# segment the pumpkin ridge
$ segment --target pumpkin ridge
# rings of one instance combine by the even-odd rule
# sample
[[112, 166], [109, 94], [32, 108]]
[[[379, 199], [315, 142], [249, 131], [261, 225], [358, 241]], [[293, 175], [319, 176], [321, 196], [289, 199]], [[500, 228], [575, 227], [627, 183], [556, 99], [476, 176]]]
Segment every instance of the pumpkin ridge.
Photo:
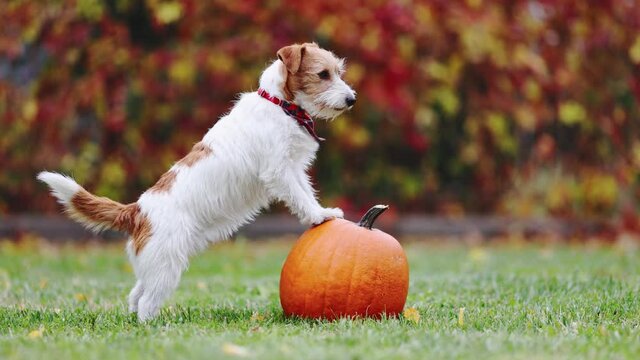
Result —
[[349, 312], [350, 306], [351, 297], [351, 293], [353, 281], [353, 277], [355, 273], [357, 261], [358, 261], [358, 255], [360, 247], [360, 243], [358, 242], [355, 247], [352, 264], [351, 274], [349, 278], [349, 284], [347, 294], [347, 301], [345, 309], [345, 313]]
[[[316, 231], [313, 233], [313, 237], [309, 239], [309, 245], [306, 251], [305, 257], [303, 257], [303, 260], [309, 259], [309, 255], [313, 258], [313, 251], [308, 251], [308, 249], [323, 249], [329, 245], [327, 239], [321, 239], [320, 233]], [[309, 300], [310, 292], [306, 292], [304, 298], [304, 310], [308, 311], [307, 305], [309, 304]], [[301, 261], [301, 265], [304, 267], [307, 267], [307, 264], [303, 261]], [[322, 224], [317, 226], [323, 226], [327, 223]], [[322, 295], [326, 298], [326, 293]], [[320, 317], [324, 315], [320, 314]]]
[[[368, 316], [369, 308], [373, 305], [373, 301], [377, 295], [372, 292], [370, 294], [370, 299], [367, 301], [368, 303], [367, 307], [365, 309], [365, 316]], [[378, 275], [379, 270], [377, 265], [372, 270], [373, 272], [373, 276], [371, 277], [375, 280]], [[375, 282], [374, 285], [376, 285]]]
[[[308, 251], [308, 249], [312, 247], [314, 243], [319, 236], [315, 235], [314, 237], [307, 240], [307, 245], [304, 250], [303, 255], [299, 262], [300, 265], [304, 264], [306, 259], [310, 257], [312, 252]], [[304, 294], [303, 311], [307, 312], [307, 306], [309, 294], [307, 293]]]
[[[326, 277], [329, 277], [332, 268], [333, 268], [335, 260], [335, 255], [339, 247], [338, 246], [334, 246], [334, 248], [330, 258], [329, 263], [328, 269], [326, 272]], [[327, 291], [328, 290], [330, 281], [329, 282], [326, 278], [323, 294], [323, 299], [322, 303], [323, 303], [322, 309], [321, 316], [324, 316], [325, 310], [326, 309]]]

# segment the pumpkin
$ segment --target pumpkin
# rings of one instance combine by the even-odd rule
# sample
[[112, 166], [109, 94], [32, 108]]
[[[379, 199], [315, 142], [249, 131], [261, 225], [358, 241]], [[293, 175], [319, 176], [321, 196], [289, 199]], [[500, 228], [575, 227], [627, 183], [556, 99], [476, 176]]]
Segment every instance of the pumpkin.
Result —
[[383, 314], [394, 316], [402, 312], [408, 292], [409, 269], [405, 253], [396, 239], [384, 232], [372, 228], [373, 223], [378, 216], [389, 207], [385, 205], [376, 205], [365, 214], [358, 224], [342, 219], [334, 219], [309, 229], [301, 236], [292, 249], [285, 262], [281, 273], [280, 286], [280, 301], [286, 316], [294, 315], [306, 318], [371, 317], [378, 318]]

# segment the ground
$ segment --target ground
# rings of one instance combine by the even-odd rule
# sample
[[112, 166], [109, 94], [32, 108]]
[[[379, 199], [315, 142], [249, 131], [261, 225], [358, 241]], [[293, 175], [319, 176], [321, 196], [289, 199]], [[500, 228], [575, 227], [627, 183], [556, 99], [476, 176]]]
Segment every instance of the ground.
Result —
[[530, 245], [518, 243], [477, 247], [414, 242], [404, 244], [410, 262], [411, 276], [407, 308], [406, 316], [398, 319], [369, 320], [311, 321], [284, 318], [279, 304], [278, 291], [279, 271], [292, 242], [283, 240], [258, 242], [240, 241], [215, 246], [194, 259], [179, 288], [158, 319], [148, 324], [140, 324], [126, 311], [125, 297], [134, 279], [121, 245], [62, 246], [20, 245], [0, 241], [0, 358], [128, 358], [231, 358], [242, 357], [267, 359], [346, 358], [373, 359], [413, 358], [638, 358], [640, 351], [640, 253], [632, 247], [593, 245]]

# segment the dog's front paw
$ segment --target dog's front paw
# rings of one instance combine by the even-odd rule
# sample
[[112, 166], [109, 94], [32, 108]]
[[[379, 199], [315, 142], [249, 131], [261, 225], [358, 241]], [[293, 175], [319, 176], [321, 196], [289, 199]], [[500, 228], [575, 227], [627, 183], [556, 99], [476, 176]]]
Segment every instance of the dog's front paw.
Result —
[[343, 218], [344, 216], [343, 210], [339, 208], [323, 208], [321, 213], [323, 217], [323, 222], [327, 220], [333, 219], [336, 218]]
[[320, 210], [310, 215], [305, 216], [301, 220], [302, 223], [306, 225], [311, 225], [313, 226], [318, 225], [332, 219], [337, 218], [343, 218], [344, 215], [342, 210], [338, 208], [321, 208]]

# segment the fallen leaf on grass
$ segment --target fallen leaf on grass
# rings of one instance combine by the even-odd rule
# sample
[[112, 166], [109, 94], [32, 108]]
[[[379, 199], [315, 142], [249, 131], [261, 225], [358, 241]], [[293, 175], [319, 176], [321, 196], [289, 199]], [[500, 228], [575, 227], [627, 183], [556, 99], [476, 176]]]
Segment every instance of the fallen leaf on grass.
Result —
[[222, 349], [225, 354], [242, 357], [246, 357], [249, 356], [249, 351], [247, 348], [237, 345], [230, 343], [225, 343], [222, 347]]
[[0, 282], [1, 286], [0, 291], [5, 292], [3, 293], [8, 293], [11, 288], [11, 283], [8, 272], [0, 267]]
[[485, 263], [488, 257], [487, 251], [482, 248], [478, 247], [475, 247], [470, 250], [469, 251], [468, 256], [471, 261], [475, 263], [481, 264]]
[[600, 325], [598, 329], [601, 336], [608, 336], [609, 333], [607, 329], [604, 325]]
[[34, 330], [32, 330], [28, 335], [27, 334], [28, 338], [33, 339], [41, 338], [43, 336], [44, 328], [41, 327], [41, 328]]
[[464, 326], [464, 315], [465, 309], [466, 308], [462, 307], [460, 309], [459, 307], [458, 320], [458, 324], [460, 327]]
[[255, 313], [254, 311], [250, 319], [253, 322], [259, 322], [263, 321], [265, 317], [263, 315], [256, 311]]
[[412, 307], [405, 309], [403, 312], [403, 317], [409, 321], [417, 324], [420, 320], [420, 315], [417, 309], [416, 309]]
[[81, 302], [87, 302], [87, 298], [85, 294], [81, 293], [76, 293], [74, 296], [75, 300]]

